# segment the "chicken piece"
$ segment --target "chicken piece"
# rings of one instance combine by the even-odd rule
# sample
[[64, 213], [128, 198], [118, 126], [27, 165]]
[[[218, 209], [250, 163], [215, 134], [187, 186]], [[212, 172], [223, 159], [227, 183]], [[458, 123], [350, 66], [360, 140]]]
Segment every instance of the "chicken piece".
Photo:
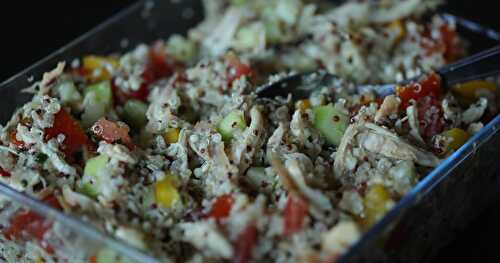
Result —
[[190, 137], [191, 131], [183, 128], [180, 132], [178, 141], [170, 145], [167, 150], [167, 156], [171, 157], [173, 160], [170, 166], [170, 169], [173, 174], [179, 175], [183, 182], [187, 182], [190, 178], [192, 172], [189, 168], [188, 151], [189, 153], [188, 144], [188, 138]]
[[382, 104], [377, 112], [375, 116], [375, 122], [379, 122], [383, 120], [383, 119], [390, 118], [392, 114], [396, 114], [398, 113], [401, 102], [399, 98], [394, 95], [388, 95], [384, 100]]
[[470, 107], [462, 113], [462, 122], [466, 124], [469, 124], [478, 120], [482, 117], [488, 105], [488, 100], [485, 98], [479, 98], [479, 100], [474, 104], [470, 105]]
[[203, 121], [196, 124], [193, 133], [189, 138], [189, 144], [192, 150], [200, 157], [204, 160], [202, 167], [195, 170], [195, 174], [204, 180], [206, 193], [210, 196], [218, 196], [229, 193], [235, 188], [231, 179], [233, 176], [238, 174], [238, 168], [230, 163], [229, 159], [226, 154], [224, 148], [224, 143], [220, 134], [216, 132], [213, 126], [206, 122]]
[[[35, 83], [31, 86], [23, 90], [23, 92], [31, 93], [35, 94], [38, 93], [38, 95], [46, 95], [49, 93], [51, 85], [50, 84], [54, 83], [54, 79], [55, 80], [64, 73], [65, 63], [66, 62], [59, 62], [56, 67], [56, 68], [48, 72], [44, 73], [41, 81]], [[36, 90], [38, 86], [39, 90]]]
[[244, 172], [249, 166], [257, 150], [261, 148], [264, 143], [264, 136], [261, 136], [265, 133], [264, 126], [264, 120], [259, 107], [254, 105], [250, 111], [251, 122], [248, 128], [246, 128], [244, 132], [236, 137], [232, 142], [230, 152], [230, 160], [232, 160], [234, 164], [238, 166], [240, 173]]
[[243, 17], [242, 10], [235, 8], [231, 8], [226, 11], [224, 15], [217, 25], [213, 29], [213, 30], [202, 42], [202, 50], [206, 51], [208, 56], [212, 57], [216, 57], [223, 54], [231, 45], [238, 28], [239, 24]]
[[198, 249], [205, 255], [211, 257], [229, 259], [233, 256], [233, 248], [230, 242], [226, 238], [218, 229], [217, 225], [214, 220], [207, 220], [190, 223], [182, 223], [178, 224], [176, 230], [181, 234], [180, 239], [191, 244]]
[[420, 134], [420, 129], [418, 115], [418, 110], [417, 110], [415, 105], [409, 105], [406, 110], [408, 119], [408, 121], [410, 128], [410, 135], [418, 141], [423, 144], [425, 144], [424, 140], [423, 139]]
[[174, 121], [178, 118], [172, 113], [172, 106], [169, 102], [173, 100], [173, 97], [177, 97], [177, 94], [173, 87], [173, 82], [176, 79], [172, 78], [170, 82], [163, 87], [160, 91], [155, 91], [152, 93], [158, 93], [157, 96], [150, 96], [154, 98], [152, 102], [147, 111], [146, 116], [148, 120], [148, 123], [146, 127], [146, 130], [152, 133], [159, 133], [164, 132], [170, 122]]
[[334, 166], [334, 172], [337, 178], [345, 177], [347, 172], [351, 171], [355, 166], [349, 165], [349, 160], [353, 158], [352, 149], [358, 147], [375, 156], [380, 155], [387, 158], [395, 160], [405, 160], [412, 161], [424, 167], [434, 167], [438, 165], [440, 161], [434, 154], [418, 148], [405, 141], [396, 134], [386, 129], [372, 123], [360, 124], [356, 123], [350, 125], [346, 131], [337, 150]]
[[311, 118], [309, 114], [312, 112], [307, 112], [302, 109], [299, 109], [294, 112], [290, 125], [290, 130], [291, 140], [301, 148], [303, 148], [308, 155], [313, 156], [317, 156], [321, 151], [322, 147], [322, 143], [321, 136], [318, 131], [318, 130], [313, 128], [310, 120]]
[[332, 255], [336, 255], [344, 253], [345, 251], [361, 237], [361, 231], [358, 227], [356, 223], [351, 221], [344, 221], [340, 222], [330, 230], [322, 236], [322, 240], [321, 245], [322, 250]]
[[[306, 184], [305, 177], [305, 169], [307, 165], [305, 165], [298, 160], [300, 160], [308, 157], [300, 153], [285, 155], [282, 157], [286, 160], [284, 164], [278, 156], [276, 152], [273, 152], [269, 155], [271, 156], [270, 163], [280, 177], [283, 185], [288, 191], [304, 198], [308, 200], [313, 206], [321, 211], [332, 211], [332, 206], [329, 199], [319, 191], [313, 189]], [[313, 166], [311, 162], [309, 166]]]

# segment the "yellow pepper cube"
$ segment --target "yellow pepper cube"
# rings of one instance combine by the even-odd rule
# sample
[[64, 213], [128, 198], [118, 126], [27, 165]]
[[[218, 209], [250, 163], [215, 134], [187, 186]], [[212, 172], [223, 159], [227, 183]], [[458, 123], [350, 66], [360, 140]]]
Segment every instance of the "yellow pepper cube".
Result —
[[394, 20], [396, 21], [392, 21], [386, 28], [395, 34], [395, 43], [399, 43], [404, 37], [406, 34], [406, 29], [401, 21], [402, 20]]
[[494, 94], [496, 93], [497, 87], [495, 83], [490, 82], [482, 80], [473, 80], [475, 81], [471, 81], [461, 84], [457, 85], [452, 88], [452, 91], [464, 99], [473, 100], [479, 97], [480, 97], [481, 93], [488, 92], [490, 92]]
[[310, 100], [306, 99], [304, 100], [300, 100], [296, 102], [295, 107], [297, 109], [301, 109], [299, 110], [304, 111], [311, 108], [311, 105]]
[[118, 59], [111, 57], [106, 57], [90, 55], [83, 58], [83, 68], [89, 72], [89, 79], [94, 82], [102, 81], [104, 80], [108, 80], [112, 77], [112, 73], [119, 65]]
[[445, 151], [445, 153], [448, 153], [452, 151], [456, 151], [458, 149], [464, 144], [465, 144], [470, 137], [469, 133], [459, 128], [454, 128], [444, 132], [443, 135], [447, 137], [450, 140], [446, 146]]
[[155, 183], [155, 200], [157, 204], [163, 207], [167, 208], [171, 208], [179, 201], [180, 197], [177, 187], [178, 182], [176, 177], [170, 174], [166, 174], [165, 178]]
[[177, 143], [179, 138], [180, 130], [179, 128], [171, 128], [167, 130], [167, 131], [163, 136], [165, 143], [170, 144]]
[[365, 217], [361, 219], [361, 223], [366, 229], [372, 226], [376, 223], [393, 207], [394, 203], [392, 199], [390, 194], [384, 186], [377, 184], [369, 187], [365, 195], [363, 202], [365, 214]]

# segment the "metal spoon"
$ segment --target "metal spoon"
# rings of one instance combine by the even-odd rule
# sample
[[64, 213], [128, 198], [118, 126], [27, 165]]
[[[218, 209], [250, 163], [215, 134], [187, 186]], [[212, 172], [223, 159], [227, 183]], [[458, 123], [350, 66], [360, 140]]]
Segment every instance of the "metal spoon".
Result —
[[[500, 45], [482, 52], [481, 52], [452, 64], [447, 65], [435, 71], [440, 77], [444, 88], [469, 81], [483, 78], [500, 74]], [[336, 87], [335, 83], [345, 82], [345, 80], [324, 70], [319, 70], [314, 72], [293, 74], [278, 81], [266, 84], [257, 89], [257, 95], [262, 98], [271, 98], [279, 96], [285, 97], [291, 94], [294, 99], [304, 99], [309, 97], [313, 91], [320, 87]], [[371, 90], [382, 98], [395, 93], [397, 86], [405, 85], [418, 80], [422, 77], [421, 76], [398, 83], [378, 85], [361, 85], [356, 88], [361, 92]]]

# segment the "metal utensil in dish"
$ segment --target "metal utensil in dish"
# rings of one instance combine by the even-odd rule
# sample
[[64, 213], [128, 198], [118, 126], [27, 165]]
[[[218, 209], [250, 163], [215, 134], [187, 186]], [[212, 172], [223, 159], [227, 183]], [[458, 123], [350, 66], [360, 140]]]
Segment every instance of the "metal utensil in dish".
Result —
[[[461, 60], [455, 63], [447, 65], [434, 72], [440, 76], [443, 87], [449, 87], [453, 85], [500, 74], [500, 45]], [[336, 82], [345, 81], [338, 76], [331, 74], [324, 70], [313, 71], [313, 72], [293, 74], [282, 79], [276, 82], [266, 84], [260, 87], [257, 92], [257, 96], [270, 98], [278, 96], [286, 97], [290, 93], [294, 99], [301, 99], [308, 98], [314, 90], [320, 87], [328, 87], [335, 86]], [[400, 83], [373, 85], [361, 85], [357, 87], [359, 93], [371, 90], [381, 97], [385, 97], [395, 93], [397, 86], [405, 85], [415, 81], [423, 76], [418, 77], [406, 80]]]

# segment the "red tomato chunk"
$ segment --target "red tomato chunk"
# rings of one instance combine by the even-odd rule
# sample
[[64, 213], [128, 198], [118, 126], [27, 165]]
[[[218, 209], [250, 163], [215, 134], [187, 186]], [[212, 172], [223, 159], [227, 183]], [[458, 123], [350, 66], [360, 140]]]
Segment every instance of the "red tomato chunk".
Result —
[[292, 234], [298, 231], [302, 228], [304, 221], [308, 213], [308, 203], [301, 198], [296, 196], [290, 195], [284, 209], [284, 213], [283, 232], [285, 235]]
[[230, 195], [223, 195], [219, 197], [218, 197], [214, 203], [210, 212], [210, 217], [212, 217], [218, 220], [228, 217], [230, 213], [234, 200], [232, 196]]
[[83, 129], [77, 121], [68, 113], [62, 109], [55, 115], [53, 126], [50, 128], [45, 129], [45, 138], [47, 141], [53, 138], [56, 138], [59, 134], [63, 134], [65, 137], [63, 145], [64, 149], [63, 150], [67, 157], [71, 156], [76, 152], [80, 150], [85, 146], [89, 146], [89, 140]]
[[117, 123], [109, 121], [104, 118], [102, 118], [96, 122], [92, 128], [92, 130], [98, 139], [103, 140], [110, 144], [115, 143], [121, 143], [128, 147], [129, 149], [133, 149], [135, 147], [129, 134], [129, 128], [124, 124]]

